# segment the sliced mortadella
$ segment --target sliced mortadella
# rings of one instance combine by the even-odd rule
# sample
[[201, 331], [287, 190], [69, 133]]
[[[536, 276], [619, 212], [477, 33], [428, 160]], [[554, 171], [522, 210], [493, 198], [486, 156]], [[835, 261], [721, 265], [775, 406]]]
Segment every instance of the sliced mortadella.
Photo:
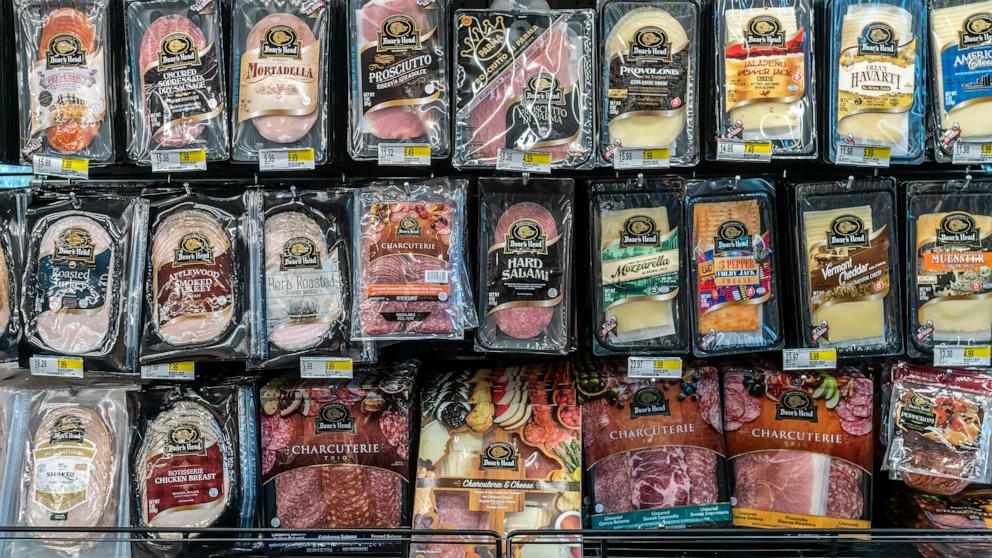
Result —
[[[82, 123], [92, 108], [79, 99], [59, 99], [60, 109], [57, 124], [47, 129], [47, 139], [50, 146], [63, 153], [77, 153], [87, 148], [99, 132], [101, 122]], [[73, 8], [66, 7], [53, 10], [47, 16], [44, 21], [40, 43], [39, 56], [44, 59], [48, 44], [57, 36], [65, 34], [75, 37], [88, 54], [96, 47], [96, 30], [85, 14]]]

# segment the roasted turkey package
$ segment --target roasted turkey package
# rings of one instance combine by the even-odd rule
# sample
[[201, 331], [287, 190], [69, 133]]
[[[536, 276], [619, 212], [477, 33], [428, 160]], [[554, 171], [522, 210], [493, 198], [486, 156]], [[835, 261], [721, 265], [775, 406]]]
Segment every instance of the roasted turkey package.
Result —
[[21, 162], [30, 166], [34, 154], [88, 159], [91, 164], [109, 164], [115, 160], [114, 87], [111, 80], [114, 59], [109, 43], [108, 22], [116, 12], [110, 0], [70, 0], [55, 2], [48, 0], [15, 0], [18, 77], [18, 88], [20, 96]]
[[18, 345], [22, 331], [19, 303], [22, 291], [21, 274], [23, 267], [25, 227], [24, 219], [27, 205], [31, 197], [27, 190], [8, 190], [0, 192], [0, 363], [7, 363], [16, 367], [18, 359]]
[[172, 150], [205, 150], [206, 161], [223, 161], [229, 157], [229, 146], [225, 75], [226, 68], [221, 29], [221, 3], [215, 0], [128, 0], [125, 9], [129, 79], [124, 82], [129, 95], [129, 158], [141, 165], [152, 164], [155, 158], [167, 157]]
[[137, 368], [143, 271], [147, 239], [148, 205], [142, 198], [102, 192], [74, 193], [42, 189], [34, 193], [26, 215], [25, 241], [27, 245], [21, 283], [24, 289], [21, 305], [24, 327], [20, 358], [21, 366], [27, 368], [32, 357], [79, 357], [83, 359], [83, 370], [90, 372], [134, 372]]

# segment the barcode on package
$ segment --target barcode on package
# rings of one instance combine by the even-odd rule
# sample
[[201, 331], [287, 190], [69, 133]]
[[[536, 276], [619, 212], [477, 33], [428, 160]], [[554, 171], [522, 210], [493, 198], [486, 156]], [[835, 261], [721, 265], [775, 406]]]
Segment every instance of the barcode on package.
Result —
[[448, 270], [425, 270], [425, 283], [448, 284]]

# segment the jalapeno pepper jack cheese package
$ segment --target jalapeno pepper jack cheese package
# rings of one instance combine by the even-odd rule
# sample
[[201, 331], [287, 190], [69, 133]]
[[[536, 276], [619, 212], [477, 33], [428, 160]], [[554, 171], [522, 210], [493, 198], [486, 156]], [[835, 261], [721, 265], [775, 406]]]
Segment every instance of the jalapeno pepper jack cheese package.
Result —
[[699, 8], [693, 1], [618, 2], [607, 2], [602, 9], [603, 57], [601, 85], [603, 120], [604, 124], [601, 133], [602, 157], [605, 162], [611, 162], [618, 148], [669, 147], [671, 166], [691, 166], [698, 162], [698, 132]]
[[839, 354], [854, 356], [898, 354], [902, 352], [901, 302], [899, 287], [898, 241], [895, 223], [895, 179], [884, 178], [852, 181], [847, 184], [836, 182], [796, 184], [793, 216], [796, 222], [798, 287], [800, 294], [801, 346], [836, 348]]

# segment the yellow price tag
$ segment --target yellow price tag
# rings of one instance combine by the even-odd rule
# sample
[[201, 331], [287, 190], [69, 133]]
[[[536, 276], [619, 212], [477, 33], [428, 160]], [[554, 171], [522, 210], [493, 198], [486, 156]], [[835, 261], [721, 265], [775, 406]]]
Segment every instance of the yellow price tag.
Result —
[[306, 149], [299, 149], [291, 150], [287, 153], [287, 157], [290, 162], [294, 162], [314, 161], [314, 151], [311, 147]]
[[551, 161], [551, 156], [549, 152], [528, 152], [524, 154], [523, 159], [525, 163], [536, 165], [549, 165]]
[[644, 149], [643, 154], [643, 160], [653, 160], [670, 159], [670, 148], [658, 148], [656, 149]]
[[772, 153], [772, 146], [770, 142], [745, 142], [745, 153], [752, 155], [767, 155]]
[[891, 154], [891, 147], [881, 147], [865, 146], [864, 149], [864, 157], [867, 159], [871, 158], [874, 159], [889, 159]]
[[88, 172], [89, 165], [89, 161], [85, 159], [61, 159], [61, 167], [63, 171], [84, 173]]
[[658, 370], [681, 370], [681, 364], [679, 360], [673, 359], [663, 359], [661, 360], [656, 360], [654, 364], [654, 368]]
[[206, 154], [205, 149], [201, 149], [192, 151], [183, 151], [179, 153], [179, 163], [185, 165], [201, 163], [206, 162]]
[[992, 143], [985, 143], [981, 145], [981, 154], [983, 155], [987, 155], [992, 156]]
[[326, 361], [325, 366], [326, 371], [348, 372], [353, 370], [353, 363], [351, 359], [347, 360], [330, 360]]
[[431, 149], [430, 145], [416, 145], [412, 146], [404, 146], [404, 157], [413, 157], [418, 158], [425, 157], [429, 158], [431, 155]]
[[966, 358], [988, 358], [992, 357], [992, 346], [981, 346], [977, 347], [969, 347], [964, 350], [964, 354]]
[[195, 363], [192, 361], [186, 361], [182, 362], [177, 362], [169, 363], [168, 367], [170, 372], [180, 372], [191, 373], [195, 372]]
[[83, 363], [82, 359], [59, 358], [57, 365], [59, 369], [68, 370], [81, 370], [83, 367]]

